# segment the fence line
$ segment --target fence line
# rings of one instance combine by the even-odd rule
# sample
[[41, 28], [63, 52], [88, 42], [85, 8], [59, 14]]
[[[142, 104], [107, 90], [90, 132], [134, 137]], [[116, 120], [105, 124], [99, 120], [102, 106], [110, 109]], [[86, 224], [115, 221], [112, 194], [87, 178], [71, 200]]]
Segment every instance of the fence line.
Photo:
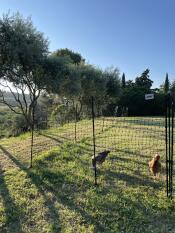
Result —
[[[165, 120], [164, 116], [160, 117], [143, 116], [121, 117], [116, 116], [114, 117], [106, 116], [102, 114], [96, 114], [94, 107], [94, 98], [92, 98], [91, 106], [89, 106], [89, 115], [81, 119], [77, 118], [77, 106], [75, 107], [74, 118], [71, 115], [71, 120], [67, 119], [64, 123], [60, 124], [59, 122], [51, 121], [44, 121], [40, 122], [40, 125], [35, 126], [35, 131], [43, 136], [56, 141], [57, 144], [67, 142], [73, 142], [82, 149], [89, 155], [89, 163], [91, 163], [91, 157], [97, 155], [97, 154], [106, 150], [110, 150], [111, 154], [108, 161], [112, 164], [112, 163], [120, 161], [131, 161], [133, 169], [135, 170], [135, 174], [140, 174], [144, 177], [148, 177], [148, 161], [153, 158], [156, 153], [160, 155], [163, 168], [165, 167], [166, 154], [165, 141]], [[95, 174], [95, 185], [97, 182], [97, 171], [95, 167], [94, 176]], [[164, 169], [163, 170], [163, 176], [165, 176]], [[34, 154], [35, 152], [35, 145], [34, 147]]]

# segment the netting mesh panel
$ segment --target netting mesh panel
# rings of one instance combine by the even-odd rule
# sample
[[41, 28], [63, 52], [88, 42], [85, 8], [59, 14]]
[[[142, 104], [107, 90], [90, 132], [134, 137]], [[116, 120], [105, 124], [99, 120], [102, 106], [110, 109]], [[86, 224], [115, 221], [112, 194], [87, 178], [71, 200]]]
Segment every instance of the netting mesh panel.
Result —
[[[102, 183], [105, 176], [108, 183], [109, 182], [119, 182], [125, 182], [128, 184], [139, 186], [141, 185], [145, 186], [149, 188], [163, 188], [165, 185], [165, 122], [164, 117], [100, 117], [95, 119], [96, 133], [96, 153], [106, 150], [110, 150], [111, 152], [107, 158], [107, 160], [103, 166], [102, 169], [105, 175], [103, 175], [100, 181]], [[158, 153], [161, 158], [162, 169], [158, 179], [154, 181], [153, 174], [149, 172], [148, 162]]]
[[[151, 158], [157, 153], [160, 153], [164, 158], [165, 154], [165, 122], [164, 117], [109, 117], [101, 116], [99, 117], [95, 117], [95, 131], [96, 151], [97, 153], [103, 150], [109, 150], [117, 152], [119, 156], [119, 154], [124, 152], [127, 153], [140, 155], [144, 155]], [[68, 121], [61, 125], [52, 122], [48, 122], [48, 126], [49, 130], [45, 136], [52, 138], [61, 142], [69, 141], [79, 143], [83, 142], [90, 149], [88, 150], [93, 151], [93, 144], [92, 117], [89, 113], [89, 116], [85, 119], [76, 120]], [[44, 131], [41, 133], [46, 134]]]
[[96, 147], [100, 149], [101, 148], [114, 150], [119, 152], [122, 151], [134, 153], [138, 153], [141, 155], [153, 156], [156, 153], [160, 153], [164, 155], [165, 151], [165, 122], [163, 117], [158, 118], [146, 117], [108, 117], [104, 118], [102, 117], [95, 120], [96, 132]]
[[[165, 117], [145, 117], [147, 116], [139, 117], [112, 117], [104, 116], [95, 112], [94, 125], [95, 123], [95, 149], [96, 155], [105, 150], [110, 150], [111, 152], [103, 165], [100, 169], [104, 174], [99, 176], [100, 182], [111, 179], [111, 177], [117, 176], [119, 181], [122, 175], [122, 179], [127, 179], [127, 182], [134, 184], [135, 180], [136, 183], [146, 185], [146, 184], [154, 186], [154, 182], [150, 181], [153, 178], [149, 171], [148, 162], [150, 160], [158, 153], [161, 157], [162, 169], [160, 181], [165, 181], [165, 121]], [[89, 163], [91, 166], [91, 158], [93, 155], [93, 126], [92, 107], [90, 103], [85, 114], [79, 118], [73, 117], [62, 124], [57, 124], [48, 122], [48, 130], [40, 132], [45, 137], [50, 138], [55, 146], [66, 142], [74, 143], [82, 149], [83, 149], [85, 154], [88, 154], [89, 158]], [[39, 142], [36, 142], [37, 146]], [[111, 176], [112, 173], [115, 176]]]

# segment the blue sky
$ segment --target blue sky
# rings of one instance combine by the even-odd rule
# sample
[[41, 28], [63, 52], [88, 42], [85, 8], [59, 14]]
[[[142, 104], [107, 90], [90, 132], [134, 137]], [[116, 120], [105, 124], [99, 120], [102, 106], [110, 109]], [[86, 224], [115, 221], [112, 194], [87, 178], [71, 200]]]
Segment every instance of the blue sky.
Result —
[[167, 71], [171, 80], [175, 80], [175, 1], [173, 0], [1, 0], [0, 7], [0, 15], [10, 10], [12, 13], [18, 11], [25, 17], [31, 16], [34, 24], [38, 30], [43, 32], [49, 38], [51, 51], [66, 47], [78, 52], [90, 63], [103, 68], [108, 67], [112, 65], [119, 68], [120, 72], [125, 72], [127, 79], [133, 79], [147, 68], [151, 71], [151, 78], [154, 82], [154, 86], [159, 86], [164, 80]]

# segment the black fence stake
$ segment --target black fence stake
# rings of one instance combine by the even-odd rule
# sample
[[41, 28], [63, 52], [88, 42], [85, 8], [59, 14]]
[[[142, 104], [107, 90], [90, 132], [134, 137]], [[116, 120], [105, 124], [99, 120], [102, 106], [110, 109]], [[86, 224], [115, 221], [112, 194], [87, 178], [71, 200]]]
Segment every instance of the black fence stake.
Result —
[[166, 143], [166, 184], [167, 198], [168, 196], [171, 200], [173, 196], [173, 142], [174, 140], [173, 136], [174, 120], [174, 108], [173, 99], [171, 93], [169, 92], [166, 97], [165, 116], [165, 125], [166, 131], [165, 129], [166, 139], [165, 137]]
[[171, 195], [171, 200], [173, 196], [173, 135], [174, 121], [174, 109], [173, 98], [171, 101], [171, 109], [172, 113], [171, 111], [172, 117], [171, 115], [172, 120], [171, 127], [171, 185], [170, 183], [171, 189], [170, 191]]
[[104, 122], [105, 120], [103, 116], [103, 120], [102, 129], [102, 133], [104, 130]]
[[171, 180], [170, 182], [171, 178], [171, 120], [170, 122], [171, 118], [171, 97], [169, 92], [168, 96], [169, 94], [168, 103], [168, 127], [169, 131], [168, 136], [169, 147], [168, 156], [168, 163], [169, 179], [169, 191], [168, 189], [169, 193], [169, 198], [170, 196], [170, 186]]
[[35, 114], [34, 116], [35, 112], [35, 106], [33, 106], [32, 113], [32, 119], [31, 134], [31, 155], [30, 168], [32, 168], [33, 164], [33, 149], [34, 135], [34, 126]]
[[77, 106], [76, 104], [75, 111], [75, 144], [77, 140]]
[[[91, 99], [92, 113], [92, 119], [93, 133], [93, 146], [94, 158], [94, 162], [96, 158], [95, 153], [96, 155], [96, 150], [95, 135], [95, 124], [94, 120], [95, 121], [94, 106], [94, 98], [92, 95]], [[97, 185], [97, 174], [96, 163], [95, 161], [94, 174], [94, 184]]]
[[166, 188], [167, 198], [169, 194], [169, 188], [168, 173], [168, 101], [169, 103], [168, 99], [168, 95], [167, 94], [165, 101], [165, 134], [166, 150]]

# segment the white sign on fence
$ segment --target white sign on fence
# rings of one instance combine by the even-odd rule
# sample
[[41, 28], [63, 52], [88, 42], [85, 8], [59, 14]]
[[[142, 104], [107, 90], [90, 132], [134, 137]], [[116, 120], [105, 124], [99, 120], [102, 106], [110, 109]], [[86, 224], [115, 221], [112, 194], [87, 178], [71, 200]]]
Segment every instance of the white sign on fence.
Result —
[[145, 94], [145, 100], [149, 100], [154, 99], [154, 94]]

